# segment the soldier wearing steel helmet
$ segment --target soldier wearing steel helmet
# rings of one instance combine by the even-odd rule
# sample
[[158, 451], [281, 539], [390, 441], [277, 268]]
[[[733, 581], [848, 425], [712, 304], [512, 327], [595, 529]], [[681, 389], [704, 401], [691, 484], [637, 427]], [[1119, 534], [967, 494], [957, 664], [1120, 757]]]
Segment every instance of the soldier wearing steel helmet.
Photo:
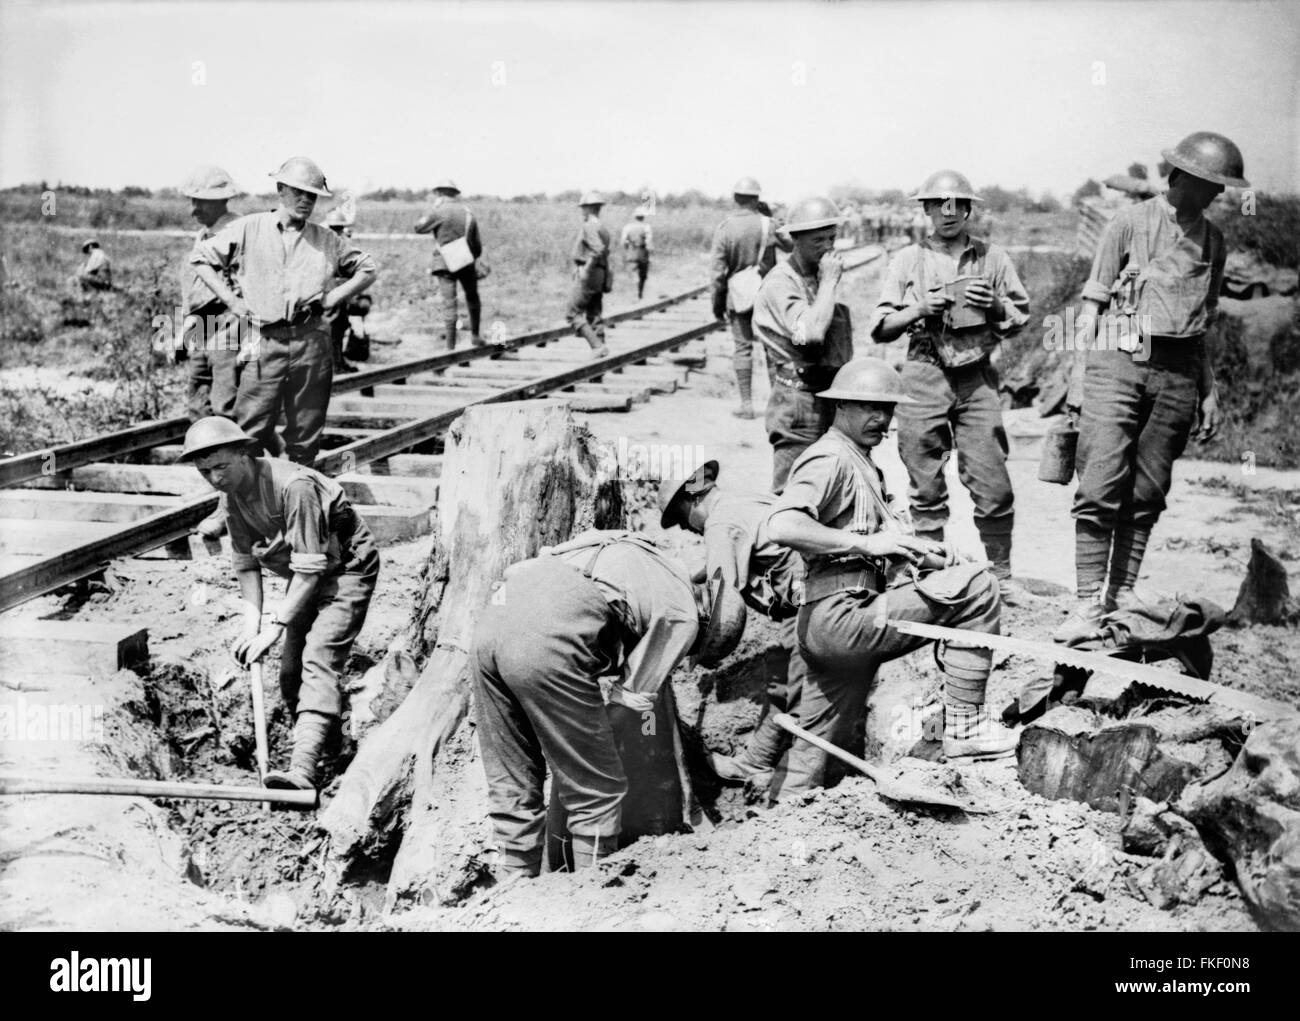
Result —
[[838, 300], [838, 286], [845, 267], [834, 246], [841, 218], [836, 205], [827, 198], [818, 197], [801, 200], [789, 209], [783, 230], [793, 248], [789, 260], [778, 262], [764, 277], [755, 302], [753, 321], [755, 332], [767, 349], [773, 384], [764, 421], [773, 449], [773, 492], [780, 493], [795, 459], [827, 430], [833, 415], [833, 407], [815, 395], [826, 387], [837, 370], [853, 358], [852, 323], [848, 306]]
[[[1166, 193], [1120, 210], [1104, 230], [1083, 295], [1082, 328], [1074, 340], [1087, 351], [1076, 362], [1067, 403], [1078, 422], [1078, 484], [1072, 511], [1076, 526], [1076, 606], [1054, 636], [1059, 642], [1081, 642], [1099, 631], [1104, 614], [1139, 600], [1134, 590], [1151, 531], [1165, 506], [1174, 464], [1194, 431], [1201, 442], [1212, 438], [1220, 425], [1220, 412], [1206, 331], [1216, 312], [1227, 252], [1222, 234], [1202, 213], [1226, 186], [1247, 187], [1241, 151], [1229, 138], [1210, 132], [1196, 132], [1162, 155], [1172, 168]], [[1106, 332], [1115, 343], [1094, 343], [1099, 316], [1109, 308], [1110, 315], [1131, 328]]]
[[658, 493], [661, 528], [676, 526], [703, 536], [706, 559], [704, 578], [719, 573], [724, 583], [738, 590], [748, 607], [781, 625], [781, 644], [790, 656], [785, 676], [773, 671], [768, 677], [768, 709], [743, 750], [737, 755], [710, 754], [710, 764], [721, 779], [732, 782], [766, 782], [789, 742], [789, 735], [773, 721], [777, 713], [797, 714], [805, 667], [795, 639], [794, 621], [802, 592], [802, 564], [797, 553], [770, 540], [766, 523], [776, 498], [770, 494], [736, 491], [718, 486], [719, 462], [708, 461], [684, 479], [672, 475], [660, 482]]
[[[176, 357], [187, 356], [189, 363], [188, 411], [191, 422], [212, 415], [233, 417], [240, 367], [238, 361], [240, 332], [238, 322], [224, 303], [203, 282], [186, 257], [182, 270], [182, 325]], [[229, 174], [218, 166], [206, 165], [195, 168], [181, 185], [181, 194], [190, 199], [191, 215], [201, 226], [195, 237], [196, 243], [208, 239], [237, 220], [239, 215], [228, 210], [228, 201], [239, 194]], [[233, 280], [227, 275], [226, 284], [233, 289]]]
[[[242, 429], [269, 450], [277, 449], [276, 425], [282, 411], [285, 417], [284, 444], [288, 459], [310, 465], [318, 453], [324, 429], [333, 373], [330, 333], [325, 314], [368, 288], [379, 274], [374, 260], [350, 240], [308, 220], [319, 197], [331, 197], [322, 169], [306, 157], [293, 157], [271, 175], [277, 183], [278, 209], [243, 217], [196, 244], [189, 258], [202, 282], [251, 328], [240, 354], [248, 363], [241, 373], [234, 414]], [[236, 281], [238, 293], [222, 277], [227, 272]], [[331, 286], [334, 277], [345, 278], [342, 284]]]
[[568, 321], [578, 335], [587, 341], [596, 356], [601, 357], [608, 353], [603, 315], [603, 296], [612, 290], [611, 235], [599, 218], [605, 201], [599, 192], [586, 191], [579, 200], [583, 222], [573, 246], [574, 281], [567, 312]]
[[[587, 867], [617, 850], [627, 781], [607, 712], [649, 712], [672, 671], [689, 654], [705, 665], [716, 665], [738, 645], [745, 623], [745, 607], [735, 589], [715, 581], [707, 588], [694, 586], [686, 569], [640, 533], [592, 530], [507, 569], [503, 584], [479, 619], [470, 657], [480, 748], [503, 879], [539, 874], [546, 816], [542, 785], [549, 765], [559, 802], [567, 812], [575, 866]], [[617, 676], [607, 691], [600, 678]]]
[[1006, 251], [969, 235], [968, 226], [974, 202], [982, 201], [962, 174], [945, 169], [930, 176], [915, 196], [933, 226], [930, 236], [900, 250], [890, 261], [869, 331], [874, 340], [887, 343], [906, 333], [909, 341], [901, 375], [914, 402], [898, 409], [899, 453], [909, 473], [911, 513], [919, 534], [942, 542], [949, 513], [945, 467], [954, 450], [958, 453], [959, 477], [972, 496], [976, 529], [1009, 605], [1035, 599], [1010, 578], [1015, 499], [1006, 465], [1007, 446], [996, 372], [989, 357], [1002, 340], [1017, 333], [1028, 320], [1028, 296]]
[[[377, 580], [381, 560], [372, 536], [337, 482], [310, 468], [277, 458], [253, 456], [256, 442], [231, 420], [217, 416], [201, 418], [188, 429], [181, 454], [225, 499], [233, 565], [243, 603], [243, 626], [231, 652], [241, 666], [257, 662], [281, 640], [280, 691], [295, 725], [289, 768], [271, 772], [263, 779], [267, 787], [316, 789], [319, 759], [327, 738], [338, 729], [343, 701], [343, 676], [349, 652], [363, 625]], [[263, 568], [288, 580], [286, 595], [264, 623]]]
[[[483, 249], [478, 222], [467, 205], [460, 198], [460, 189], [451, 178], [443, 178], [433, 186], [436, 198], [432, 209], [418, 220], [413, 228], [416, 233], [433, 235], [435, 243], [431, 272], [438, 284], [444, 321], [442, 339], [448, 350], [455, 349], [457, 336], [457, 285], [464, 294], [468, 314], [472, 346], [481, 346], [485, 343], [481, 335], [481, 301], [478, 289], [480, 262]], [[472, 261], [454, 270], [447, 265], [441, 247], [461, 239], [468, 245]]]
[[738, 209], [721, 223], [714, 232], [711, 257], [713, 313], [717, 320], [729, 320], [734, 346], [733, 364], [741, 405], [732, 413], [747, 420], [756, 417], [752, 401], [753, 348], [753, 306], [761, 279], [776, 263], [776, 228], [769, 210], [764, 212], [759, 184], [753, 177], [743, 177], [733, 186], [733, 199]]
[[[884, 438], [896, 406], [912, 404], [899, 373], [879, 358], [861, 358], [842, 367], [819, 397], [834, 404], [834, 421], [829, 431], [799, 457], [767, 520], [770, 539], [801, 553], [807, 568], [797, 626], [798, 646], [807, 665], [798, 711], [800, 726], [847, 750], [861, 724], [866, 701], [880, 664], [915, 650], [927, 642], [889, 627], [889, 620], [911, 620], [998, 634], [1000, 613], [999, 585], [982, 563], [961, 562], [947, 545], [915, 536], [893, 511], [871, 452]], [[947, 644], [941, 651], [944, 717], [942, 747], [950, 762], [1004, 758], [1014, 752], [1017, 736], [989, 717], [984, 706], [991, 650]], [[810, 743], [795, 740], [776, 773], [771, 788], [773, 801], [829, 781], [836, 761]], [[912, 581], [912, 567], [930, 572]]]

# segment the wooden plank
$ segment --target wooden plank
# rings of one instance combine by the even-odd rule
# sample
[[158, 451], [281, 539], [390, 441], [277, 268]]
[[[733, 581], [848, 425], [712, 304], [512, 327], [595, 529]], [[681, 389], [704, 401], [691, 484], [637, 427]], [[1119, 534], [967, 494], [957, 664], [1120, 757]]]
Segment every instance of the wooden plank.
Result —
[[27, 620], [0, 621], [0, 654], [21, 658], [34, 657], [46, 662], [57, 662], [61, 671], [69, 673], [109, 673], [148, 661], [148, 629], [137, 625], [122, 623], [87, 623], [68, 621]]
[[[79, 521], [116, 522], [135, 521], [173, 506], [180, 501], [176, 498], [114, 493], [92, 493], [64, 490], [0, 489], [0, 519], [39, 519], [49, 521]], [[7, 520], [0, 520], [0, 531], [7, 527]]]
[[48, 479], [33, 480], [32, 487], [42, 489], [66, 489], [69, 484], [77, 491], [108, 493], [126, 493], [179, 496], [196, 496], [214, 492], [194, 467], [188, 464], [158, 465], [144, 465], [97, 463], [76, 468], [66, 475]]
[[428, 478], [377, 475], [352, 472], [336, 476], [335, 481], [339, 483], [352, 503], [405, 507], [430, 506], [436, 503], [439, 487], [437, 480]]
[[365, 470], [376, 475], [387, 475], [426, 478], [438, 478], [442, 475], [443, 455], [395, 454], [390, 457], [378, 460], [366, 466]]
[[432, 504], [422, 507], [401, 507], [363, 504], [356, 506], [356, 511], [366, 522], [377, 544], [384, 546], [411, 540], [431, 534], [437, 518], [436, 507]]
[[75, 546], [89, 539], [100, 539], [115, 532], [115, 524], [103, 522], [13, 519], [0, 522], [0, 554], [11, 554], [47, 556]]

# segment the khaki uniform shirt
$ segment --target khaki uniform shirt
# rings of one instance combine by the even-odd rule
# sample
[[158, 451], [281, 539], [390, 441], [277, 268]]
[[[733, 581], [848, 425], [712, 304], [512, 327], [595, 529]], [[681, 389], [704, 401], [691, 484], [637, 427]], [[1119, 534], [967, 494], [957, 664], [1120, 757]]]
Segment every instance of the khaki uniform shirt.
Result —
[[766, 244], [763, 240], [763, 216], [754, 209], [742, 208], [723, 221], [714, 232], [711, 253], [711, 275], [715, 306], [724, 301], [729, 277], [756, 264], [762, 274], [768, 272], [776, 262], [776, 224], [768, 218]]
[[[900, 250], [891, 259], [869, 327], [869, 334], [875, 338], [885, 317], [918, 303], [931, 286], [952, 282], [957, 276], [982, 274], [988, 278], [1003, 307], [1005, 318], [982, 329], [962, 330], [963, 336], [978, 335], [990, 349], [1003, 338], [1018, 332], [1028, 321], [1029, 297], [1008, 254], [997, 245], [990, 245], [967, 235], [965, 245], [956, 260], [938, 249], [929, 238]], [[908, 331], [910, 339], [907, 355], [910, 359], [939, 363], [931, 338], [943, 331], [942, 317], [928, 317], [913, 324]]]
[[473, 217], [467, 206], [455, 200], [448, 200], [436, 204], [433, 209], [422, 217], [415, 225], [415, 233], [432, 234], [436, 243], [432, 263], [432, 272], [447, 271], [439, 246], [465, 237], [473, 257], [477, 260], [483, 253], [477, 218]]
[[625, 645], [626, 658], [620, 685], [615, 687], [612, 700], [643, 709], [638, 699], [626, 699], [625, 691], [652, 698], [693, 645], [698, 634], [699, 622], [692, 583], [684, 567], [642, 538], [612, 542], [597, 551], [591, 540], [631, 534], [591, 530], [560, 546], [555, 547], [549, 552], [582, 571], [590, 570], [590, 576], [622, 624], [629, 638]]
[[[366, 525], [358, 519], [339, 484], [315, 470], [278, 458], [262, 457], [254, 459], [256, 483], [252, 494], [227, 495], [226, 503], [234, 571], [266, 569], [286, 578], [294, 574], [329, 574], [341, 569], [352, 557], [351, 536]], [[346, 537], [340, 540], [340, 526], [344, 527]]]
[[[785, 489], [774, 501], [768, 519], [783, 511], [796, 510], [831, 528], [852, 531], [858, 534], [873, 534], [881, 530], [886, 521], [879, 505], [862, 486], [871, 487], [880, 502], [888, 504], [883, 475], [867, 453], [857, 448], [861, 458], [850, 458], [844, 446], [853, 442], [833, 427], [806, 449], [793, 465]], [[868, 561], [859, 556], [839, 557], [824, 555], [805, 555], [808, 600], [829, 594], [820, 578], [845, 577], [868, 566]], [[847, 581], [841, 590], [867, 587]]]
[[[225, 310], [225, 306], [199, 278], [193, 271], [192, 264], [187, 257], [182, 270], [182, 306], [183, 314], [188, 315], [192, 313], [215, 314]], [[237, 214], [227, 211], [211, 227], [203, 226], [196, 232], [195, 239], [196, 244], [212, 237], [218, 232], [233, 223], [239, 218]], [[227, 273], [227, 283], [233, 282]]]
[[1186, 234], [1178, 224], [1174, 208], [1163, 195], [1121, 209], [1105, 228], [1082, 297], [1106, 306], [1123, 271], [1130, 266], [1142, 273], [1137, 293], [1137, 315], [1150, 315], [1150, 331], [1156, 336], [1191, 337], [1204, 333], [1218, 304], [1227, 252], [1222, 232], [1201, 215]]
[[621, 244], [625, 249], [630, 248], [644, 251], [648, 253], [653, 251], [653, 238], [650, 224], [634, 220], [624, 226], [621, 233]]
[[708, 576], [720, 569], [726, 583], [738, 589], [748, 605], [765, 615], [790, 616], [797, 607], [797, 592], [801, 585], [802, 566], [798, 554], [768, 539], [767, 521], [776, 498], [770, 494], [720, 493], [709, 514], [704, 531]]
[[803, 389], [818, 390], [828, 385], [835, 371], [853, 358], [852, 316], [847, 305], [837, 301], [830, 326], [821, 342], [810, 342], [806, 335], [804, 321], [817, 296], [818, 277], [801, 275], [791, 259], [777, 263], [763, 279], [754, 305], [753, 329], [786, 354], [788, 360], [784, 363], [768, 349], [769, 355], [776, 364], [778, 379], [788, 379], [792, 371], [799, 374]]
[[305, 222], [300, 233], [285, 229], [277, 212], [266, 212], [241, 217], [206, 240], [196, 242], [189, 261], [196, 265], [208, 265], [221, 272], [228, 272], [235, 279], [254, 320], [263, 325], [293, 320], [299, 307], [324, 296], [334, 277], [349, 279], [359, 273], [377, 273], [375, 260], [360, 250], [353, 241], [315, 223]]
[[597, 216], [589, 216], [584, 222], [579, 232], [572, 251], [572, 260], [579, 266], [592, 265], [602, 267], [607, 266], [612, 237]]

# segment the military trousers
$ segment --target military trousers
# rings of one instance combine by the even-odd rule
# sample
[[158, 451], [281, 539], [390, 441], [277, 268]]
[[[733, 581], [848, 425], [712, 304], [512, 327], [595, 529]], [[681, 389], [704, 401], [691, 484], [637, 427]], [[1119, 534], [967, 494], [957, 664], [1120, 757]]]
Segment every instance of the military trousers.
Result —
[[351, 538], [352, 558], [344, 569], [320, 579], [312, 605], [286, 624], [281, 655], [280, 684], [282, 696], [291, 713], [310, 711], [337, 718], [341, 715], [344, 693], [343, 679], [349, 654], [363, 627], [378, 579], [380, 556], [368, 528], [357, 518], [358, 528]]
[[1008, 444], [1002, 417], [996, 370], [986, 361], [956, 369], [945, 369], [930, 362], [908, 359], [901, 368], [907, 394], [918, 403], [897, 405], [900, 456], [907, 469], [912, 520], [918, 532], [939, 531], [949, 518], [947, 481], [943, 470], [954, 449], [958, 455], [958, 475], [973, 499], [975, 522], [981, 537], [1010, 536], [1014, 521], [1014, 497], [1006, 464]]
[[481, 327], [481, 301], [478, 289], [477, 264], [471, 264], [454, 273], [444, 269], [435, 271], [434, 276], [438, 285], [446, 338], [449, 348], [454, 348], [458, 316], [457, 299], [457, 286], [463, 291], [468, 314], [471, 335], [479, 338]]
[[614, 670], [619, 626], [613, 611], [593, 581], [563, 562], [542, 559], [515, 569], [479, 619], [470, 658], [480, 749], [488, 786], [489, 811], [499, 851], [509, 868], [534, 871], [540, 866], [544, 845], [547, 808], [542, 796], [546, 770], [550, 768], [558, 800], [568, 814], [568, 828], [577, 845], [616, 846], [627, 782], [597, 678]]
[[233, 418], [242, 364], [238, 361], [239, 349], [239, 321], [227, 313], [206, 316], [200, 311], [193, 314], [198, 318], [192, 330], [186, 333], [185, 341], [188, 358], [187, 408], [191, 421], [212, 415]]
[[[904, 634], [886, 625], [887, 620], [908, 620], [966, 629], [987, 634], [1000, 633], [1000, 593], [997, 581], [988, 570], [976, 574], [959, 602], [948, 604], [929, 599], [912, 584], [896, 586], [879, 595], [868, 591], [836, 593], [801, 607], [797, 622], [797, 642], [807, 665], [797, 715], [801, 727], [837, 746], [852, 751], [864, 721], [867, 698], [874, 685], [878, 666], [929, 644], [927, 639]], [[774, 801], [837, 781], [848, 769], [844, 764], [809, 743], [795, 739], [775, 772], [769, 796]], [[945, 671], [960, 670], [965, 680], [987, 679], [991, 651], [950, 646], [945, 653]]]
[[776, 381], [772, 387], [765, 414], [765, 425], [773, 451], [773, 473], [772, 492], [780, 494], [783, 490], [795, 461], [807, 448], [828, 431], [834, 417], [834, 403], [814, 396], [811, 391], [796, 389]]
[[283, 436], [286, 457], [298, 464], [312, 465], [319, 451], [325, 427], [333, 374], [333, 359], [329, 325], [317, 319], [309, 326], [277, 338], [259, 332], [254, 336], [249, 361], [241, 370], [233, 417], [246, 433], [261, 443], [264, 449], [274, 452], [279, 446], [275, 431], [282, 411], [285, 421]]

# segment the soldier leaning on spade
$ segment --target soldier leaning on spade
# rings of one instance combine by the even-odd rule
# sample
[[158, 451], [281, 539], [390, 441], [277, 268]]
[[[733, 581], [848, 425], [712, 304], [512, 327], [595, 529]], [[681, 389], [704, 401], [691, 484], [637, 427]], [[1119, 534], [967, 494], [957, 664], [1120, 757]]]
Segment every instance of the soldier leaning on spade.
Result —
[[[338, 729], [343, 699], [343, 675], [350, 650], [362, 628], [378, 578], [380, 556], [369, 529], [335, 481], [313, 469], [278, 458], [253, 455], [257, 443], [229, 419], [214, 416], [200, 419], [188, 429], [181, 453], [224, 498], [235, 573], [244, 605], [244, 625], [231, 653], [242, 666], [257, 662], [282, 639], [280, 689], [287, 709], [294, 720], [292, 752], [288, 769], [269, 772], [262, 782], [273, 788], [316, 789], [318, 780], [318, 762], [327, 739]], [[264, 624], [263, 568], [289, 580], [284, 600]]]
[[911, 401], [898, 409], [899, 453], [909, 475], [912, 520], [920, 536], [943, 542], [949, 513], [945, 467], [955, 448], [960, 479], [973, 496], [975, 525], [1008, 604], [1033, 601], [1033, 597], [1010, 580], [1014, 498], [1006, 462], [1008, 446], [1002, 418], [997, 372], [988, 359], [1003, 339], [1017, 333], [1028, 320], [1028, 296], [1008, 255], [999, 247], [971, 237], [967, 227], [974, 203], [982, 201], [964, 176], [950, 169], [932, 174], [914, 197], [929, 218], [930, 235], [898, 251], [890, 262], [868, 333], [878, 342], [887, 342], [908, 334], [907, 356], [901, 371]]
[[833, 249], [841, 218], [836, 205], [827, 198], [816, 197], [800, 201], [790, 208], [783, 230], [793, 247], [789, 260], [778, 262], [763, 278], [754, 306], [753, 327], [767, 349], [772, 386], [764, 422], [773, 448], [773, 493], [781, 493], [794, 461], [829, 428], [834, 408], [816, 394], [827, 387], [836, 371], [854, 357], [850, 310], [838, 300], [838, 288], [845, 266]]
[[[452, 351], [456, 346], [457, 330], [457, 286], [463, 291], [469, 319], [472, 346], [482, 346], [485, 342], [481, 335], [481, 301], [478, 290], [479, 275], [485, 272], [481, 266], [482, 246], [478, 223], [471, 211], [460, 199], [460, 189], [450, 178], [438, 180], [434, 187], [436, 198], [433, 208], [415, 223], [414, 232], [421, 234], [432, 234], [435, 244], [431, 272], [438, 284], [444, 321], [442, 339], [447, 349]], [[457, 258], [453, 246], [460, 242], [469, 249]], [[443, 246], [448, 246], [448, 253], [444, 255]]]
[[583, 222], [573, 247], [574, 281], [567, 312], [568, 321], [578, 335], [585, 339], [597, 357], [602, 357], [608, 353], [603, 315], [603, 297], [613, 289], [612, 269], [610, 264], [611, 236], [599, 218], [605, 199], [597, 192], [589, 191], [583, 194], [579, 202]]
[[[190, 259], [199, 277], [233, 314], [253, 327], [239, 354], [248, 361], [241, 372], [233, 416], [243, 430], [268, 450], [277, 449], [276, 424], [283, 410], [285, 455], [292, 461], [312, 465], [321, 446], [333, 375], [330, 329], [324, 314], [368, 288], [379, 274], [375, 262], [350, 240], [308, 220], [319, 197], [331, 197], [322, 169], [306, 157], [293, 157], [272, 175], [277, 185], [278, 209], [242, 217], [194, 246]], [[228, 273], [238, 286], [238, 294], [222, 276]], [[346, 281], [331, 287], [335, 277]]]
[[768, 682], [766, 713], [742, 752], [734, 756], [711, 753], [710, 764], [719, 778], [733, 782], [767, 780], [789, 743], [789, 735], [774, 722], [774, 716], [782, 712], [797, 716], [805, 666], [795, 638], [794, 622], [802, 592], [802, 564], [796, 552], [772, 541], [767, 522], [776, 498], [770, 494], [731, 491], [717, 485], [719, 462], [709, 460], [685, 480], [671, 478], [661, 481], [658, 492], [661, 528], [676, 526], [703, 536], [706, 556], [705, 578], [719, 574], [723, 582], [738, 591], [749, 608], [781, 624], [781, 643], [790, 655], [786, 676], [773, 675]]
[[770, 214], [761, 211], [761, 187], [753, 177], [742, 177], [733, 188], [733, 198], [738, 210], [718, 225], [713, 237], [711, 255], [713, 313], [716, 319], [729, 321], [734, 347], [733, 363], [741, 404], [732, 414], [750, 420], [755, 417], [752, 400], [753, 346], [753, 310], [759, 284], [762, 278], [776, 263], [776, 231]]
[[[1241, 151], [1229, 138], [1211, 132], [1196, 132], [1162, 155], [1171, 166], [1167, 193], [1121, 209], [1105, 228], [1083, 294], [1084, 356], [1076, 359], [1067, 405], [1078, 422], [1078, 484], [1072, 510], [1076, 525], [1076, 607], [1053, 637], [1071, 644], [1095, 635], [1106, 612], [1141, 602], [1134, 590], [1152, 528], [1164, 509], [1174, 466], [1199, 420], [1199, 440], [1210, 440], [1219, 427], [1220, 413], [1206, 331], [1217, 311], [1226, 255], [1223, 234], [1202, 215], [1225, 186], [1248, 187]], [[1136, 316], [1137, 329], [1118, 339], [1117, 350], [1092, 348], [1097, 316], [1108, 308], [1114, 316]]]

